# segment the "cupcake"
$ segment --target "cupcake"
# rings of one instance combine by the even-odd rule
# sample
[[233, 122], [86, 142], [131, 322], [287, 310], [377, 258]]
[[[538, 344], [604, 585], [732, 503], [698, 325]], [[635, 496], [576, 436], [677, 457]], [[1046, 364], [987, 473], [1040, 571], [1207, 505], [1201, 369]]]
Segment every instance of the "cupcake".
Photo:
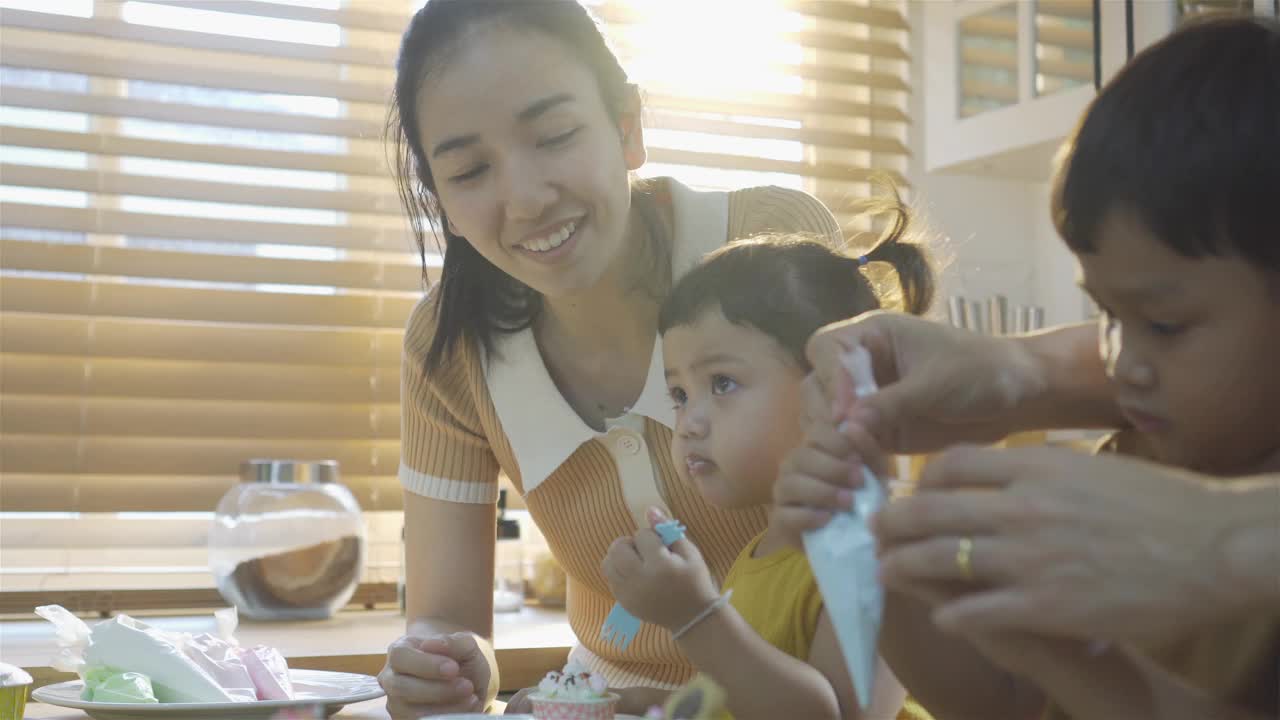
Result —
[[620, 696], [607, 690], [607, 683], [601, 675], [591, 673], [576, 663], [570, 662], [562, 672], [549, 672], [539, 684], [537, 691], [530, 696], [535, 720], [612, 720], [615, 716], [615, 708]]
[[23, 717], [29, 688], [33, 681], [32, 676], [20, 668], [0, 662], [0, 720], [19, 720]]

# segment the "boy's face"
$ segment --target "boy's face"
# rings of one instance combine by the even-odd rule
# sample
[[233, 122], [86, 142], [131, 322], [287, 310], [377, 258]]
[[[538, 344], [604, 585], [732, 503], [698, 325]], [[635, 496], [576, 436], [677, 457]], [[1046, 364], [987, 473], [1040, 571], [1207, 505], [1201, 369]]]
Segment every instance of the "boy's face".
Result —
[[669, 392], [676, 408], [676, 427], [671, 447], [673, 460], [683, 480], [693, 483], [708, 501], [722, 508], [741, 508], [771, 503], [772, 488], [783, 456], [801, 442], [801, 383], [805, 374], [791, 356], [769, 336], [753, 328], [730, 324], [718, 307], [703, 312], [693, 324], [673, 327], [663, 335], [664, 364]]
[[1246, 474], [1277, 460], [1280, 449], [1280, 278], [1235, 257], [1186, 258], [1160, 242], [1143, 224], [1127, 213], [1113, 212], [1100, 229], [1096, 252], [1079, 255], [1085, 288], [1103, 309], [1099, 346], [1123, 413], [1164, 462], [1218, 475]]

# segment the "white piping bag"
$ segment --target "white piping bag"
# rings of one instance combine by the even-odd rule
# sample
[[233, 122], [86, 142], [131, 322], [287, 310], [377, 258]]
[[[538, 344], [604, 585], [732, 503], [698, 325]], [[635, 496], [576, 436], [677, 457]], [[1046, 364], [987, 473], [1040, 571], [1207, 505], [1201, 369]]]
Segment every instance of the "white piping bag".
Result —
[[[864, 711], [871, 704], [878, 660], [877, 645], [883, 610], [884, 592], [878, 578], [878, 563], [875, 540], [869, 528], [870, 517], [886, 503], [886, 492], [881, 480], [863, 466], [864, 485], [856, 492], [852, 511], [837, 512], [825, 527], [805, 534], [803, 540], [810, 564], [831, 620], [861, 707]], [[841, 359], [853, 382], [856, 396], [864, 397], [877, 391], [868, 351], [859, 345], [844, 354]]]

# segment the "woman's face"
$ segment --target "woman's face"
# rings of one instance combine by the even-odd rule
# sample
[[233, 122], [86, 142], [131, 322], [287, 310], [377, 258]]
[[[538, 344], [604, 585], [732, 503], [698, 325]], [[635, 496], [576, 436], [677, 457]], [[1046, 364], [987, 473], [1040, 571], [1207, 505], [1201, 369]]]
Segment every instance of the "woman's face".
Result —
[[465, 238], [484, 257], [505, 272], [547, 297], [568, 296], [594, 287], [621, 256], [627, 232], [630, 198], [628, 171], [640, 167], [645, 158], [638, 113], [623, 114], [624, 133], [605, 104], [591, 70], [573, 56], [568, 48], [546, 34], [494, 24], [474, 29], [462, 38], [458, 48], [425, 79], [418, 97], [421, 137], [438, 193], [453, 232]]

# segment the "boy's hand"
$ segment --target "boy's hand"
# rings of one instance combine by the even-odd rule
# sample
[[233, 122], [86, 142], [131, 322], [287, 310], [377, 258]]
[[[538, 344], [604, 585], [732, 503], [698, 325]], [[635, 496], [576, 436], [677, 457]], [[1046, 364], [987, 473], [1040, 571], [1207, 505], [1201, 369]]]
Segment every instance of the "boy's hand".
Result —
[[[631, 537], [620, 538], [612, 544], [603, 562], [603, 570], [613, 595], [624, 608], [642, 620], [675, 631], [691, 620], [719, 596], [705, 562], [696, 547], [686, 539], [679, 540], [669, 548], [665, 547], [657, 533], [651, 529], [643, 529]], [[661, 522], [667, 518], [651, 510], [650, 523]]]

